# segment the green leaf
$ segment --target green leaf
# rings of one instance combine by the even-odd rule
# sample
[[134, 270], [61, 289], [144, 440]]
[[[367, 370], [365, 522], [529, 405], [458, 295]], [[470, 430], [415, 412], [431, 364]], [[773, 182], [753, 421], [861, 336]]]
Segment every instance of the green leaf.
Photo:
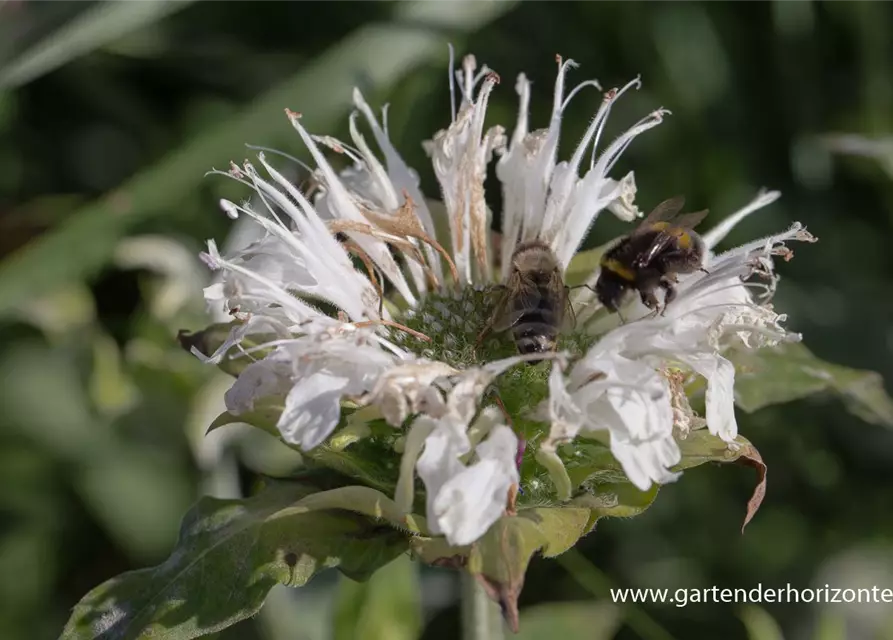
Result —
[[362, 486], [315, 493], [310, 485], [274, 484], [256, 496], [243, 500], [200, 499], [183, 520], [178, 544], [166, 561], [157, 567], [129, 572], [108, 581], [91, 591], [76, 606], [61, 639], [137, 640], [146, 637], [185, 640], [218, 631], [258, 612], [269, 590], [277, 584], [300, 587], [323, 569], [335, 567], [355, 579], [367, 579], [376, 569], [390, 562], [407, 549], [407, 534], [355, 512], [367, 512], [371, 515], [387, 512], [386, 497]]
[[765, 348], [751, 352], [737, 352], [729, 355], [737, 370], [735, 389], [737, 405], [749, 413], [767, 406], [807, 397], [814, 394], [831, 392], [841, 396], [849, 411], [870, 423], [893, 426], [893, 402], [885, 390], [881, 376], [876, 372], [854, 369], [823, 361], [815, 356], [801, 343], [787, 343], [773, 348]]
[[745, 518], [742, 527], [742, 532], [757, 512], [765, 496], [767, 477], [767, 468], [758, 451], [748, 440], [739, 435], [735, 440], [735, 446], [730, 448], [728, 444], [717, 436], [710, 434], [706, 428], [690, 432], [685, 439], [678, 441], [683, 460], [673, 469], [678, 470], [688, 469], [712, 462], [734, 462], [752, 467], [757, 471], [758, 481], [748, 502]]
[[383, 439], [366, 438], [341, 450], [333, 448], [327, 444], [304, 454], [314, 462], [335, 470], [362, 483], [376, 488], [390, 495], [394, 494], [399, 473], [398, 461], [399, 457]]
[[520, 630], [515, 640], [537, 640], [554, 637], [564, 640], [611, 640], [621, 625], [620, 611], [616, 606], [602, 602], [588, 601], [541, 604], [524, 609], [520, 616]]
[[224, 426], [236, 423], [241, 423], [250, 425], [260, 429], [278, 438], [280, 434], [276, 426], [284, 408], [284, 399], [278, 396], [262, 398], [255, 401], [253, 410], [239, 415], [235, 415], [228, 412], [221, 413], [209, 426], [206, 434]]
[[411, 69], [429, 60], [446, 61], [448, 43], [478, 28], [512, 8], [515, 2], [481, 2], [465, 0], [454, 2], [397, 2], [391, 23], [371, 23], [359, 29], [316, 58], [295, 75], [255, 100], [238, 116], [212, 126], [105, 197], [69, 214], [64, 222], [4, 260], [0, 268], [0, 316], [42, 293], [65, 285], [73, 281], [94, 275], [110, 259], [121, 237], [156, 216], [178, 211], [178, 204], [197, 189], [209, 167], [227, 165], [232, 157], [242, 157], [245, 142], [261, 142], [273, 147], [295, 136], [282, 110], [288, 107], [300, 110], [315, 133], [326, 133], [350, 108], [352, 90], [360, 77], [370, 94], [394, 84]]
[[91, 7], [40, 41], [4, 67], [0, 76], [0, 89], [8, 89], [23, 85], [55, 69], [80, 56], [102, 47], [132, 32], [144, 28], [189, 5], [194, 0], [151, 0], [153, 1], [128, 3], [103, 2]]
[[404, 555], [378, 570], [366, 583], [356, 582], [347, 578], [342, 578], [339, 586], [334, 618], [334, 640], [350, 640], [363, 637], [374, 638], [386, 638], [390, 640], [414, 640], [419, 637], [422, 629], [421, 608], [421, 588], [418, 572], [418, 565]]

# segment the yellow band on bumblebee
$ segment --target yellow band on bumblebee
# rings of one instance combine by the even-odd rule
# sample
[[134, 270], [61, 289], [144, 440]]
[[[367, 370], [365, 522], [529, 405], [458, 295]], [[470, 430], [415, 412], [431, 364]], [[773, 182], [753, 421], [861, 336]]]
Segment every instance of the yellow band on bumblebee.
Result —
[[636, 277], [633, 270], [625, 266], [617, 260], [612, 258], [608, 258], [603, 260], [601, 264], [602, 269], [610, 271], [622, 278], [628, 281], [635, 281]]

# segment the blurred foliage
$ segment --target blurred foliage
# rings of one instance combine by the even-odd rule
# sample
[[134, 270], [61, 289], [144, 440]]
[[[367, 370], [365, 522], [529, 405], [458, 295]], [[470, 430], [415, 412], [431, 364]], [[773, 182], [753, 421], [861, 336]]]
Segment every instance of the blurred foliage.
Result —
[[[208, 324], [200, 294], [210, 277], [194, 257], [209, 236], [236, 242], [246, 231], [219, 213], [217, 199], [247, 197], [237, 185], [202, 174], [246, 154], [246, 142], [304, 153], [281, 109], [300, 109], [312, 131], [345, 136], [350, 85], [359, 85], [372, 105], [390, 103], [390, 135], [431, 196], [438, 189], [420, 144], [448, 121], [447, 41], [499, 72], [503, 81], [491, 100], [489, 119], [510, 125], [516, 116], [515, 76], [523, 70], [533, 81], [532, 125], [547, 123], [557, 52], [581, 64], [573, 77], [616, 86], [641, 73], [645, 85], [617, 108], [608, 127], [617, 132], [658, 105], [670, 108], [674, 116], [629, 149], [616, 173], [635, 168], [643, 208], [677, 192], [713, 212], [706, 225], [747, 202], [761, 186], [782, 190], [783, 198], [735, 230], [728, 245], [802, 221], [821, 240], [784, 267], [777, 303], [819, 358], [893, 379], [892, 330], [893, 153], [879, 142], [893, 129], [893, 86], [889, 81], [893, 8], [889, 3], [800, 2], [730, 3], [371, 3], [33, 3], [0, 1], [0, 449], [0, 639], [57, 638], [74, 604], [90, 589], [125, 570], [159, 564], [175, 545], [180, 518], [201, 494], [233, 499], [249, 491], [259, 474], [286, 476], [301, 458], [259, 431], [229, 426], [204, 437], [205, 428], [220, 414], [227, 379], [179, 349], [176, 331]], [[893, 586], [893, 431], [852, 417], [840, 401], [826, 395], [738, 415], [742, 432], [758, 447], [770, 470], [767, 498], [743, 537], [739, 532], [743, 508], [753, 487], [753, 472], [701, 467], [661, 490], [661, 499], [636, 520], [603, 520], [572, 556], [532, 560], [521, 598], [521, 624], [577, 637], [658, 638], [888, 638], [893, 637], [893, 615], [880, 605], [764, 604], [745, 613], [731, 604], [641, 604], [637, 613], [608, 606], [606, 594], [579, 577], [595, 567], [608, 585], [640, 587]], [[460, 628], [454, 575], [431, 568], [411, 577], [392, 564], [361, 586], [325, 573], [300, 590], [275, 589], [261, 613], [220, 634], [224, 640], [352, 637], [351, 629], [381, 629], [381, 637], [453, 638]], [[593, 91], [575, 100], [565, 121], [563, 149], [579, 138], [600, 99]], [[622, 232], [622, 224], [604, 217], [588, 242], [595, 247]], [[500, 194], [493, 184], [486, 196], [498, 213]], [[837, 134], [859, 134], [861, 146]]]

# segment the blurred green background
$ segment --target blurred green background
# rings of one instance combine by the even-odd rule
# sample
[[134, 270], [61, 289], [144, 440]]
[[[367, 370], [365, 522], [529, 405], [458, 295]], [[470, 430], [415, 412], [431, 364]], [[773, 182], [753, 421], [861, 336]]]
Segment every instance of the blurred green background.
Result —
[[[642, 209], [678, 192], [713, 212], [707, 225], [746, 203], [761, 186], [782, 190], [782, 199], [737, 228], [728, 245], [802, 222], [821, 239], [783, 267], [777, 305], [821, 358], [893, 375], [893, 142], [881, 140], [893, 130], [893, 4], [869, 2], [654, 3], [438, 2], [5, 2], [0, 10], [0, 639], [56, 638], [76, 600], [113, 574], [163, 561], [174, 542], [181, 516], [198, 495], [234, 496], [246, 490], [256, 473], [286, 473], [297, 456], [259, 432], [227, 429], [204, 438], [204, 429], [219, 411], [228, 379], [178, 349], [175, 332], [208, 324], [200, 289], [211, 281], [196, 257], [208, 237], [231, 241], [242, 231], [218, 211], [217, 199], [249, 197], [236, 183], [203, 173], [254, 153], [244, 143], [275, 147], [303, 157], [304, 151], [281, 110], [300, 110], [310, 131], [345, 137], [351, 86], [360, 86], [373, 106], [390, 103], [390, 136], [433, 197], [439, 192], [420, 143], [448, 123], [447, 42], [503, 76], [489, 108], [489, 121], [513, 127], [517, 104], [513, 79], [523, 70], [533, 81], [532, 126], [546, 126], [558, 53], [581, 63], [571, 79], [598, 78], [607, 89], [642, 74], [644, 89], [624, 98], [611, 117], [610, 136], [662, 104], [675, 114], [629, 148], [615, 175], [635, 169]], [[664, 489], [653, 507], [637, 519], [604, 521], [571, 555], [532, 564], [521, 600], [523, 637], [682, 639], [686, 638], [893, 639], [891, 605], [648, 605], [612, 608], [606, 587], [893, 586], [893, 430], [859, 421], [834, 398], [821, 397], [739, 416], [742, 432], [759, 448], [769, 467], [769, 495], [743, 537], [739, 530], [755, 474], [746, 468], [700, 467]], [[259, 616], [220, 634], [221, 639], [276, 640], [366, 637], [441, 639], [459, 633], [456, 576], [396, 562], [363, 588], [329, 572], [299, 591], [276, 588]], [[563, 125], [564, 158], [598, 107], [600, 95], [590, 90], [575, 100]], [[589, 242], [601, 244], [624, 229], [604, 216]], [[881, 143], [834, 143], [836, 133], [853, 133]], [[500, 196], [494, 183], [487, 198], [498, 212]]]

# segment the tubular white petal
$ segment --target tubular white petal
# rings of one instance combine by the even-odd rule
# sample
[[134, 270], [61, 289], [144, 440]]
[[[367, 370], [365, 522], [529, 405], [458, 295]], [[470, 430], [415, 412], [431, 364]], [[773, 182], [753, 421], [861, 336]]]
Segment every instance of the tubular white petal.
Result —
[[723, 240], [734, 227], [750, 214], [776, 201], [781, 195], [781, 191], [773, 191], [761, 190], [755, 199], [739, 210], [728, 216], [720, 223], [701, 236], [708, 249], [712, 249]]
[[[297, 114], [289, 113], [289, 118], [294, 128], [298, 131], [324, 177], [332, 213], [337, 214], [339, 218], [364, 223], [365, 219], [354, 203], [341, 181], [321, 152], [317, 144], [301, 125]], [[409, 304], [414, 306], [417, 302], [405, 279], [384, 243], [364, 234], [348, 231], [347, 235], [365, 251]]]
[[[398, 191], [406, 191], [412, 199], [415, 205], [415, 212], [427, 234], [432, 238], [436, 238], [436, 228], [430, 211], [426, 203], [426, 199], [419, 186], [420, 182], [418, 174], [407, 165], [399, 154], [378, 122], [371, 109], [359, 90], [355, 89], [353, 95], [354, 104], [361, 112], [372, 130], [378, 145], [385, 157], [389, 178]], [[442, 281], [443, 275], [442, 267], [439, 257], [431, 247], [426, 245], [424, 248], [425, 254], [438, 279]]]
[[279, 305], [282, 312], [288, 319], [296, 323], [322, 314], [298, 299], [285, 290], [277, 283], [264, 276], [224, 258], [217, 254], [215, 245], [210, 240], [209, 245], [209, 254], [212, 258], [215, 268], [227, 270], [245, 277], [246, 280], [256, 285], [268, 301]]
[[[566, 216], [572, 205], [572, 201], [579, 177], [579, 168], [588, 148], [593, 141], [593, 137], [600, 133], [606, 122], [612, 106], [616, 99], [630, 87], [640, 85], [638, 79], [629, 83], [620, 90], [614, 90], [606, 94], [601, 106], [577, 146], [569, 162], [560, 164], [560, 171], [556, 171], [550, 183], [550, 193], [542, 219], [538, 234], [553, 239], [560, 228], [568, 222]], [[583, 177], [589, 176], [594, 170], [601, 180], [606, 177], [604, 167], [596, 165]]]
[[[608, 178], [607, 174], [623, 151], [634, 138], [661, 123], [666, 111], [658, 110], [648, 116], [623, 134], [602, 153], [592, 169], [586, 173], [575, 189], [572, 200], [554, 203], [550, 200], [544, 224], [544, 237], [553, 238], [552, 246], [560, 263], [566, 268], [580, 244], [585, 238], [590, 227], [602, 210], [617, 199], [623, 197], [628, 200], [629, 192], [624, 193], [618, 184], [615, 189], [606, 189]], [[576, 155], [571, 164], [573, 176], [576, 177], [576, 166], [580, 163]], [[588, 141], [584, 138], [581, 147]]]
[[[472, 252], [475, 256], [478, 272], [485, 279], [489, 277], [490, 265], [487, 248], [488, 218], [483, 185], [486, 174], [486, 165], [495, 149], [504, 145], [500, 128], [495, 128], [483, 136], [483, 123], [489, 96], [499, 77], [491, 73], [484, 80], [476, 100], [472, 101], [473, 96], [466, 95], [458, 117], [446, 130], [438, 132], [427, 146], [442, 193], [449, 218], [454, 259], [461, 279], [466, 283], [472, 283]], [[473, 90], [474, 78], [467, 77], [463, 91]], [[469, 67], [466, 61], [466, 73], [470, 74]]]

